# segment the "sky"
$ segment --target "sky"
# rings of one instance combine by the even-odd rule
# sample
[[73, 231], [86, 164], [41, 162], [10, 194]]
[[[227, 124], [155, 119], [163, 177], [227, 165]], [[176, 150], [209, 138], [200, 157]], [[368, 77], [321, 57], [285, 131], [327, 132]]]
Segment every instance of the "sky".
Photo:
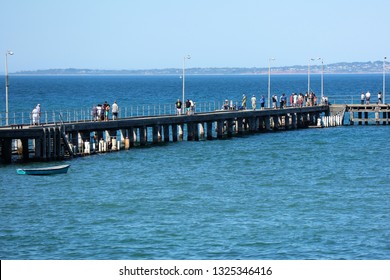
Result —
[[186, 67], [268, 67], [270, 57], [276, 60], [271, 62], [273, 66], [307, 65], [310, 59], [321, 57], [325, 63], [377, 61], [390, 56], [390, 1], [380, 0], [335, 0], [319, 1], [297, 0], [292, 1], [284, 0], [160, 0], [5, 0], [1, 0], [0, 33], [0, 49], [3, 53], [2, 65], [5, 65], [5, 53], [11, 49], [15, 55], [8, 56], [8, 69], [10, 73], [20, 71], [59, 68], [80, 68], [113, 70], [183, 68], [183, 57], [190, 54], [192, 59], [186, 60]]

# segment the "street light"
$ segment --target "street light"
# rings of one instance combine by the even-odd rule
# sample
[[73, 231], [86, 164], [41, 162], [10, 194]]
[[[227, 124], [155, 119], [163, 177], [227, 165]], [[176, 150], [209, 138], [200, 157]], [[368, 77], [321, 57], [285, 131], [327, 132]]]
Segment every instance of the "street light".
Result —
[[8, 50], [5, 55], [5, 63], [6, 85], [6, 123], [7, 127], [9, 123], [8, 106], [8, 91], [9, 87], [8, 72], [8, 55], [13, 55], [14, 53], [10, 50]]
[[190, 55], [186, 55], [185, 57], [184, 55], [183, 62], [183, 67], [182, 84], [182, 98], [183, 98], [182, 102], [183, 114], [185, 111], [185, 63], [186, 59], [190, 59], [191, 57]]
[[324, 94], [324, 65], [323, 60], [322, 58], [318, 58], [321, 59], [321, 65], [322, 63], [321, 72], [321, 101], [323, 100]]
[[307, 93], [309, 96], [310, 92], [310, 61], [318, 60], [322, 59], [320, 58], [316, 59], [312, 58], [309, 59], [308, 68], [308, 89]]
[[385, 104], [385, 85], [386, 79], [385, 75], [386, 71], [386, 61], [387, 57], [384, 57], [383, 64], [383, 104]]
[[271, 61], [273, 61], [276, 59], [274, 58], [269, 58], [269, 62], [268, 77], [268, 108], [270, 108], [270, 96], [271, 88], [270, 90], [271, 85], [270, 83], [271, 67]]

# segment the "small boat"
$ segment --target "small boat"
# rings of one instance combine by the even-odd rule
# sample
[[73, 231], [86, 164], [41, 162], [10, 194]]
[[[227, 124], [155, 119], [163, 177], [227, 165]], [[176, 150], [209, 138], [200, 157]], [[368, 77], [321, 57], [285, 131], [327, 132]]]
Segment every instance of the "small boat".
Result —
[[39, 168], [23, 168], [17, 169], [17, 173], [21, 175], [45, 175], [62, 174], [67, 173], [68, 169], [70, 166], [70, 164], [66, 164], [68, 165], [61, 165], [49, 167]]

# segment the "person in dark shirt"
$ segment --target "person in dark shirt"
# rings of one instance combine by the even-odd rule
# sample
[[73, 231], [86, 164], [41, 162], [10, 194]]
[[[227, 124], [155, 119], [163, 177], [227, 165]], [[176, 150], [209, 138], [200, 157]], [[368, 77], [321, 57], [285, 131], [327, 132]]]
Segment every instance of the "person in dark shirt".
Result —
[[182, 103], [180, 99], [179, 98], [175, 104], [176, 108], [176, 115], [181, 115]]

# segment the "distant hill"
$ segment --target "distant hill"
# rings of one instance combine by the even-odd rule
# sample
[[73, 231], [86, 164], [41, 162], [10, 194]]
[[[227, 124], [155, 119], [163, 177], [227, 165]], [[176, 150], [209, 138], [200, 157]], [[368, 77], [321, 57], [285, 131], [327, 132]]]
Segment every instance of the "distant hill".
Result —
[[[112, 70], [84, 69], [68, 68], [66, 69], [53, 69], [29, 71], [20, 71], [13, 74], [20, 75], [181, 75], [183, 69], [177, 68], [155, 69], [123, 70]], [[324, 65], [324, 73], [383, 73], [383, 61], [368, 62], [354, 62], [350, 63], [344, 62], [329, 64]], [[193, 75], [233, 75], [256, 74], [268, 74], [268, 67], [259, 68], [255, 67], [250, 68], [234, 67], [222, 67], [218, 68], [186, 68], [186, 74]], [[293, 65], [295, 66], [272, 67], [272, 74], [305, 74], [308, 70], [308, 65]], [[310, 66], [311, 73], [321, 73], [322, 69], [322, 65], [315, 64]]]

